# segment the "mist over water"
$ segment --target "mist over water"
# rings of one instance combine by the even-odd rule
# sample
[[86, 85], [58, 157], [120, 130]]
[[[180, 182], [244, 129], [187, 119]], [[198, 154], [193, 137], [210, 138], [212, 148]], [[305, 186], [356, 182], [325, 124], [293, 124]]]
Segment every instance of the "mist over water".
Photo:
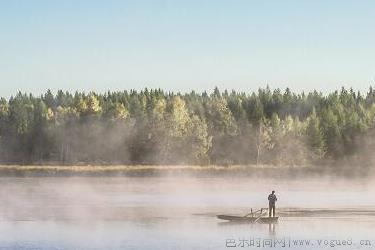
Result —
[[[7, 248], [68, 249], [227, 249], [225, 240], [256, 237], [263, 238], [332, 239], [375, 240], [372, 232], [375, 225], [375, 202], [373, 198], [374, 187], [372, 178], [351, 180], [335, 177], [321, 177], [293, 179], [234, 177], [204, 177], [164, 176], [162, 177], [136, 177], [98, 178], [94, 177], [80, 178], [46, 178], [0, 178], [0, 199], [0, 246]], [[267, 207], [267, 196], [274, 188], [278, 197], [276, 213], [281, 217], [277, 225], [253, 224], [233, 224], [216, 219], [217, 214], [245, 215], [253, 208]]]

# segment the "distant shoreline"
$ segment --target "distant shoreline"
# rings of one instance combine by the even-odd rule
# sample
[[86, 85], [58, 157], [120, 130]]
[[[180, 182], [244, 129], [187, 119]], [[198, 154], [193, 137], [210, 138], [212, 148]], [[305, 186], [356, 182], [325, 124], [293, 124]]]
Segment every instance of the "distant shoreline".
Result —
[[10, 176], [19, 177], [48, 176], [46, 177], [73, 176], [129, 176], [141, 177], [144, 176], [187, 175], [198, 176], [242, 176], [246, 177], [255, 176], [263, 178], [272, 178], [276, 177], [289, 178], [296, 178], [306, 176], [313, 176], [330, 175], [350, 177], [363, 177], [373, 174], [373, 169], [353, 168], [347, 167], [335, 168], [331, 168], [327, 166], [287, 166], [265, 165], [232, 165], [226, 166], [210, 165], [206, 166], [190, 165], [0, 165], [0, 177], [6, 177]]

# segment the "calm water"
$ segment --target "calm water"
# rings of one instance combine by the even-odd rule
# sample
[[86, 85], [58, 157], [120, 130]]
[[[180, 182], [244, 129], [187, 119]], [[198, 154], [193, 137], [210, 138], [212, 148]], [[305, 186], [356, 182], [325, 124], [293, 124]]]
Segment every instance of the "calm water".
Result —
[[[321, 178], [293, 180], [212, 177], [208, 178], [167, 176], [168, 177], [115, 178], [0, 178], [0, 249], [169, 249], [368, 249], [375, 249], [375, 204], [373, 180], [359, 180], [351, 181], [334, 178]], [[267, 195], [272, 189], [276, 190], [280, 220], [277, 225], [257, 224], [233, 224], [216, 219], [216, 214], [246, 215], [251, 207], [258, 208], [267, 206]]]

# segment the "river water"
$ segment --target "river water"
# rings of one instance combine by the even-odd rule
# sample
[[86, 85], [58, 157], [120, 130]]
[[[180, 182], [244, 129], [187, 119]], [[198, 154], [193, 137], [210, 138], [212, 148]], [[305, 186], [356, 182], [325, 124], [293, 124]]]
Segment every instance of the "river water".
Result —
[[[80, 177], [68, 178], [64, 177], [0, 178], [0, 249], [187, 249], [375, 249], [375, 206], [373, 181], [369, 179], [359, 179], [351, 180], [334, 177], [287, 179], [270, 178], [266, 179], [243, 177], [190, 177], [169, 175], [162, 177]], [[216, 214], [246, 215], [253, 208], [267, 207], [267, 195], [274, 189], [278, 198], [277, 213], [280, 218], [278, 224], [237, 224], [225, 222], [216, 218]]]

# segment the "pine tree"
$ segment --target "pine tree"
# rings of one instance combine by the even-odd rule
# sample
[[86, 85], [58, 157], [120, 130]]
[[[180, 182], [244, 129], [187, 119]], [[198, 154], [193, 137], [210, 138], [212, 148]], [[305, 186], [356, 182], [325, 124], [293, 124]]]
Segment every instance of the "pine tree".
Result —
[[313, 108], [313, 110], [310, 116], [308, 117], [307, 122], [307, 126], [306, 130], [307, 140], [308, 144], [314, 153], [314, 154], [318, 156], [318, 158], [322, 158], [324, 155], [326, 150], [324, 141], [323, 134], [320, 127], [320, 121], [316, 113], [315, 108]]

